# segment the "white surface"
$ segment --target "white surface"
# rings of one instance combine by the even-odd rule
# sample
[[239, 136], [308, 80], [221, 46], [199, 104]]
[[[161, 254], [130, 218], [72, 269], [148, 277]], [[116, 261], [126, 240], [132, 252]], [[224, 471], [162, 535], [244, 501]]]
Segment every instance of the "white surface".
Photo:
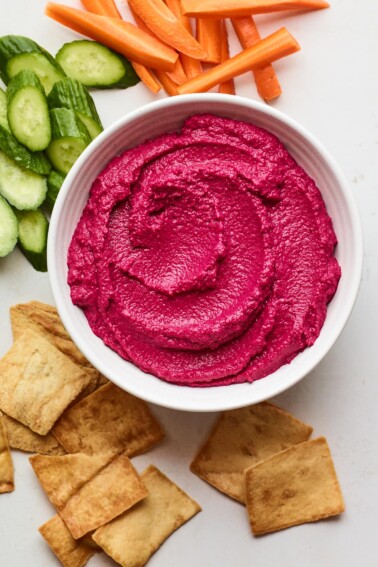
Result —
[[[378, 4], [370, 0], [334, 0], [330, 10], [315, 13], [258, 18], [264, 35], [284, 23], [302, 45], [301, 52], [275, 65], [285, 92], [275, 106], [309, 129], [328, 149], [340, 165], [355, 195], [362, 219], [365, 238], [365, 265], [360, 293], [353, 313], [339, 340], [321, 364], [301, 382], [274, 400], [314, 426], [314, 435], [325, 435], [329, 442], [346, 501], [346, 512], [340, 518], [297, 527], [264, 537], [254, 538], [250, 533], [244, 508], [216, 491], [188, 471], [189, 462], [215, 418], [214, 414], [182, 413], [167, 409], [153, 408], [167, 430], [166, 441], [147, 455], [133, 459], [139, 471], [152, 461], [201, 503], [203, 511], [171, 537], [148, 563], [152, 567], [221, 567], [226, 566], [283, 567], [354, 566], [375, 567], [377, 563], [376, 536], [378, 501], [378, 414], [376, 407], [378, 396], [378, 362], [376, 340], [378, 304], [377, 286], [378, 282], [378, 195], [377, 178], [378, 118], [377, 114], [378, 84], [376, 69], [378, 48]], [[58, 565], [36, 529], [53, 514], [53, 510], [43, 494], [24, 454], [14, 451], [17, 489], [14, 493], [0, 496], [0, 565], [10, 567], [48, 567]], [[8, 310], [11, 304], [34, 299], [51, 302], [52, 297], [47, 276], [33, 271], [18, 251], [0, 263], [0, 317], [1, 355], [11, 346], [11, 335]], [[14, 0], [0, 4], [0, 35], [12, 33], [28, 35], [54, 53], [65, 42], [76, 36], [43, 16], [44, 0]], [[106, 127], [126, 112], [154, 99], [141, 84], [129, 91], [95, 92], [95, 100]], [[237, 80], [238, 94], [255, 98], [255, 91], [248, 76]], [[115, 564], [102, 554], [90, 560], [92, 567], [110, 566]]]
[[[55, 302], [65, 327], [80, 350], [98, 370], [120, 387], [145, 400], [168, 408], [195, 411], [211, 411], [231, 409], [263, 401], [283, 392], [298, 382], [319, 363], [335, 342], [347, 321], [356, 298], [361, 276], [363, 250], [360, 222], [355, 203], [347, 182], [328, 152], [309, 132], [282, 113], [261, 103], [244, 97], [208, 93], [167, 98], [145, 105], [118, 120], [98, 137], [79, 158], [70, 172], [59, 194], [50, 225], [48, 252], [48, 264], [51, 287]], [[217, 115], [250, 122], [278, 136], [298, 162], [316, 182], [321, 190], [338, 238], [336, 253], [342, 274], [336, 293], [328, 307], [326, 321], [314, 345], [297, 356], [290, 365], [285, 365], [252, 386], [248, 383], [217, 387], [193, 388], [174, 385], [142, 372], [133, 364], [123, 359], [93, 334], [81, 309], [72, 304], [67, 279], [67, 253], [76, 226], [82, 214], [93, 181], [113, 156], [121, 154], [126, 148], [135, 146], [146, 139], [179, 129], [188, 115], [206, 112], [210, 109]]]

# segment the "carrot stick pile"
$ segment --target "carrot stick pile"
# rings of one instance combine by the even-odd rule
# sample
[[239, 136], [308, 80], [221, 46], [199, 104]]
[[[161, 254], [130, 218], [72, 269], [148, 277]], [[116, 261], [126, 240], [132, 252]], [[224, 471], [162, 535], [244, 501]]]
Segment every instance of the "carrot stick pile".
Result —
[[[82, 0], [83, 10], [48, 1], [45, 10], [46, 15], [77, 32], [114, 49], [129, 59], [141, 80], [155, 94], [162, 88], [171, 96], [186, 93], [204, 92], [218, 86], [218, 93], [235, 94], [234, 78], [252, 71], [258, 94], [266, 103], [279, 97], [282, 90], [272, 63], [300, 50], [300, 46], [285, 27], [262, 39], [254, 16], [261, 14], [292, 10], [310, 11], [330, 7], [326, 0], [124, 0], [129, 6], [134, 21], [125, 21], [115, 0]], [[230, 58], [227, 25], [232, 26], [240, 43], [241, 51]]]

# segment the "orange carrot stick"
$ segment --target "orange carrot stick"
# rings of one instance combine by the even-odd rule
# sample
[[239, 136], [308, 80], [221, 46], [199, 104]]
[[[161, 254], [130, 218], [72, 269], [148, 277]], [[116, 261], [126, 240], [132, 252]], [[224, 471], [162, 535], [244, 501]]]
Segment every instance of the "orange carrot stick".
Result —
[[[116, 6], [114, 0], [82, 0], [82, 3], [87, 10], [98, 15], [105, 15], [117, 18], [122, 19], [121, 15]], [[155, 94], [161, 89], [161, 86], [150, 70], [142, 64], [131, 61], [131, 64], [139, 77], [144, 84]]]
[[323, 0], [181, 0], [182, 10], [184, 15], [198, 17], [235, 17], [290, 10], [311, 10], [329, 8], [329, 3]]
[[[229, 53], [228, 38], [225, 20], [223, 18], [221, 21], [221, 58], [223, 62], [229, 59]], [[224, 94], [230, 94], [235, 95], [235, 86], [234, 81], [232, 78], [228, 80], [221, 83], [218, 88], [218, 92]]]
[[167, 94], [171, 95], [169, 96], [174, 96], [178, 94], [177, 89], [177, 84], [169, 77], [168, 73], [164, 72], [165, 71], [156, 70], [156, 74], [163, 87]]
[[199, 59], [206, 57], [206, 53], [194, 38], [184, 27], [165, 4], [163, 0], [129, 0], [129, 4], [135, 13], [137, 13], [151, 31], [161, 40], [168, 45], [189, 56]]
[[132, 67], [133, 66], [134, 70], [137, 74], [143, 83], [155, 94], [160, 91], [161, 87], [160, 83], [156, 79], [151, 71], [145, 66], [135, 62], [131, 62]]
[[268, 63], [289, 55], [300, 50], [300, 46], [293, 36], [288, 32], [286, 28], [282, 28], [263, 39], [253, 46], [245, 50], [231, 58], [183, 84], [178, 86], [177, 90], [179, 94], [193, 93], [198, 92], [205, 92], [218, 84], [240, 75], [254, 68], [263, 66]]
[[100, 15], [109, 16], [121, 19], [121, 15], [114, 1], [115, 0], [81, 0], [81, 2], [85, 8], [87, 10], [93, 13]]
[[[200, 61], [182, 53], [181, 52], [180, 57], [184, 71], [188, 79], [192, 78], [202, 73], [202, 66]], [[172, 12], [189, 33], [192, 35], [192, 29], [190, 19], [182, 14], [180, 0], [166, 0], [167, 5]]]
[[[187, 81], [188, 79], [182, 66], [179, 56], [174, 66], [173, 70], [167, 73], [172, 81], [177, 84], [181, 84]], [[134, 18], [136, 24], [139, 28], [152, 37], [158, 39], [156, 35], [149, 29], [145, 23], [133, 9], [131, 5], [129, 4], [130, 11]]]
[[101, 16], [52, 2], [47, 2], [44, 14], [75, 31], [91, 38], [119, 52], [129, 59], [150, 67], [168, 70], [173, 69], [178, 56], [177, 52], [153, 38], [129, 22], [105, 16]]
[[222, 43], [221, 39], [222, 29], [222, 22], [221, 18], [198, 18], [196, 21], [196, 37], [198, 41], [207, 53], [207, 57], [203, 60], [207, 63], [219, 64], [222, 60]]
[[[278, 97], [283, 92], [273, 67], [271, 63], [261, 68], [255, 69], [252, 71], [255, 79], [257, 90], [261, 98], [267, 102], [268, 102]], [[251, 15], [246, 17], [232, 18], [231, 21], [237, 36], [243, 49], [250, 47], [262, 39], [261, 38], [258, 29]]]

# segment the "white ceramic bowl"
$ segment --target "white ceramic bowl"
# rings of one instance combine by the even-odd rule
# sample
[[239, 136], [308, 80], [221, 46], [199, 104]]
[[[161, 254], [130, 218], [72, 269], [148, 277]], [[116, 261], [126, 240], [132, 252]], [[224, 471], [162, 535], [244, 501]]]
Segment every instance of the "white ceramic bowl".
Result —
[[[317, 365], [336, 341], [348, 319], [357, 295], [362, 269], [362, 239], [359, 218], [348, 186], [340, 170], [323, 146], [306, 130], [288, 117], [264, 104], [236, 96], [213, 94], [199, 94], [175, 97], [154, 102], [126, 115], [104, 131], [80, 157], [68, 175], [60, 192], [52, 215], [48, 243], [48, 268], [52, 290], [58, 311], [65, 326], [77, 346], [95, 367], [118, 386], [145, 400], [174, 409], [196, 411], [215, 411], [241, 407], [268, 399], [284, 391], [299, 381]], [[191, 114], [209, 112], [234, 119], [247, 121], [267, 129], [278, 137], [309, 175], [313, 177], [321, 190], [339, 242], [335, 253], [343, 273], [336, 294], [329, 305], [325, 323], [315, 344], [301, 353], [292, 362], [257, 382], [226, 386], [197, 388], [172, 385], [143, 372], [108, 348], [92, 332], [82, 311], [72, 304], [67, 279], [67, 251], [72, 235], [88, 197], [92, 182], [110, 159], [124, 150], [159, 134], [179, 129], [184, 119]]]

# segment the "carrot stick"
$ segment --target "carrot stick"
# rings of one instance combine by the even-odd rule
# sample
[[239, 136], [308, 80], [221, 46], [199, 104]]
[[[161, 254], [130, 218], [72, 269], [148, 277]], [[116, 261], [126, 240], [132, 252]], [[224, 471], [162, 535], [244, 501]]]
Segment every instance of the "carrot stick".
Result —
[[[202, 73], [202, 66], [200, 61], [182, 53], [181, 52], [180, 57], [184, 71], [188, 79], [192, 78]], [[166, 0], [167, 5], [172, 12], [189, 33], [192, 35], [192, 29], [190, 19], [182, 14], [180, 0]]]
[[183, 84], [178, 86], [177, 90], [179, 94], [201, 92], [205, 92], [218, 84], [240, 75], [254, 68], [262, 66], [300, 50], [300, 46], [292, 35], [284, 28], [282, 28], [263, 39], [253, 46], [245, 50], [231, 58]]
[[163, 0], [129, 0], [129, 4], [135, 13], [137, 13], [151, 31], [155, 33], [158, 38], [168, 45], [187, 55], [197, 59], [201, 59], [206, 57], [206, 53], [194, 38], [184, 27], [165, 4]]
[[[264, 101], [268, 102], [278, 97], [283, 92], [273, 67], [271, 63], [261, 68], [257, 68], [252, 71], [255, 79], [257, 90], [260, 96]], [[231, 19], [232, 24], [243, 49], [250, 47], [262, 39], [261, 38], [258, 29], [251, 15], [246, 17], [234, 18]]]
[[177, 52], [153, 38], [129, 22], [105, 16], [101, 16], [52, 2], [47, 2], [45, 10], [45, 14], [60, 23], [109, 47], [122, 54], [131, 60], [144, 65], [169, 71], [173, 69], [178, 56]]
[[[228, 38], [225, 20], [223, 18], [221, 21], [221, 56], [222, 62], [229, 59], [229, 53]], [[230, 80], [225, 81], [220, 84], [218, 88], [218, 92], [224, 94], [230, 94], [235, 95], [235, 85], [233, 79], [228, 79]]]
[[235, 17], [290, 10], [311, 10], [329, 8], [329, 3], [323, 0], [181, 0], [183, 14], [188, 16], [201, 17]]
[[222, 28], [222, 20], [219, 18], [204, 19], [199, 17], [196, 21], [196, 37], [198, 41], [207, 53], [207, 57], [203, 60], [207, 63], [219, 64], [222, 60], [222, 44], [221, 40]]
[[163, 87], [167, 94], [171, 95], [169, 96], [174, 96], [178, 94], [177, 89], [177, 84], [169, 77], [168, 73], [165, 72], [160, 70], [156, 70], [156, 74]]
[[161, 89], [161, 86], [154, 76], [152, 72], [145, 66], [135, 62], [131, 62], [132, 65], [135, 71], [143, 83], [155, 94]]
[[110, 16], [121, 19], [121, 15], [114, 1], [115, 0], [81, 0], [81, 2], [85, 8], [87, 10], [98, 15]]
[[[188, 79], [182, 66], [181, 60], [179, 56], [172, 71], [168, 72], [167, 73], [169, 77], [173, 82], [177, 84], [181, 84], [187, 81]], [[129, 6], [131, 13], [134, 18], [136, 25], [143, 31], [148, 34], [152, 37], [158, 39], [156, 35], [147, 27], [145, 23], [133, 9], [129, 3]]]

